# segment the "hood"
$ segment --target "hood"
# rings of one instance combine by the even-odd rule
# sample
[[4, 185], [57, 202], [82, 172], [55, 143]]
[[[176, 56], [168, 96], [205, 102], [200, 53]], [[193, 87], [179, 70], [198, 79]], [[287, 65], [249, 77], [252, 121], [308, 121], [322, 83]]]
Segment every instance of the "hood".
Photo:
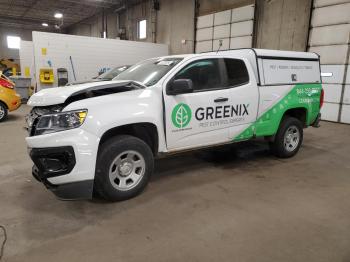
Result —
[[86, 99], [98, 96], [113, 94], [123, 92], [146, 88], [138, 82], [126, 80], [121, 80], [119, 81], [109, 81], [95, 82], [54, 88], [49, 88], [41, 90], [33, 95], [29, 100], [27, 104], [34, 107], [37, 106], [46, 106], [62, 104], [68, 104], [75, 101]]
[[83, 81], [80, 81], [72, 82], [66, 85], [67, 86], [84, 84], [89, 83], [93, 83], [105, 81], [111, 81], [111, 79], [95, 78], [96, 79], [91, 79]]

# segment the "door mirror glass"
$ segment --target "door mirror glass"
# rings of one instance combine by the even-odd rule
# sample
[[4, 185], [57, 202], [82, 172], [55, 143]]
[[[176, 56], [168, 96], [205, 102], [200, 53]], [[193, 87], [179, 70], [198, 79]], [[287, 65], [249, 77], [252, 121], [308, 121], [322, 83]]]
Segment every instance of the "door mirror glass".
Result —
[[170, 95], [175, 95], [188, 93], [192, 93], [193, 91], [193, 83], [191, 79], [177, 79], [169, 83], [167, 90], [167, 94]]

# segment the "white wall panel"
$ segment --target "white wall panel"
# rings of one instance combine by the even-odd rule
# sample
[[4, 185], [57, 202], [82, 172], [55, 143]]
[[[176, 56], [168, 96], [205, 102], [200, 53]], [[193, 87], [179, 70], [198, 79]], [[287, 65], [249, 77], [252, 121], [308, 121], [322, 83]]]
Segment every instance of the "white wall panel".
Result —
[[312, 27], [322, 26], [335, 24], [348, 23], [350, 19], [349, 15], [350, 13], [350, 3], [345, 3], [347, 4], [341, 4], [323, 7], [314, 9], [313, 11], [311, 23]]
[[196, 52], [199, 53], [218, 49], [219, 45], [219, 40], [223, 40], [223, 44], [221, 48], [223, 50], [238, 48], [252, 47], [252, 39], [254, 23], [254, 4], [242, 7], [215, 13], [215, 14], [198, 17], [197, 24], [196, 39]]
[[216, 39], [229, 38], [230, 34], [230, 25], [229, 24], [225, 25], [215, 26], [214, 29], [213, 38]]
[[201, 16], [197, 18], [197, 28], [202, 28], [209, 27], [213, 26], [214, 16], [215, 15], [211, 14], [209, 15]]
[[[314, 7], [312, 14], [309, 43], [309, 51], [318, 53], [321, 57], [321, 71], [324, 73], [332, 73], [332, 77], [323, 77], [322, 79], [325, 92], [325, 103], [322, 109], [322, 119], [333, 121], [338, 121], [339, 107], [344, 108], [344, 103], [350, 102], [349, 85], [345, 85], [349, 80], [344, 79], [346, 65], [349, 61], [347, 56], [348, 52], [348, 46], [350, 27], [350, 0], [314, 0]], [[344, 122], [344, 118], [342, 115], [340, 122]], [[340, 100], [343, 94], [343, 101]]]
[[345, 65], [321, 65], [321, 72], [324, 73], [332, 73], [332, 76], [330, 77], [322, 77], [322, 82], [324, 83], [335, 84], [339, 84], [343, 83]]
[[344, 123], [350, 124], [350, 105], [343, 105], [341, 115], [341, 122]]
[[346, 81], [345, 82], [346, 84], [350, 84], [350, 66], [348, 66], [346, 77]]
[[339, 24], [341, 25], [336, 25], [320, 27], [312, 28], [310, 32], [310, 46], [327, 45], [342, 44], [346, 44], [348, 41], [350, 29], [350, 24]]
[[[89, 79], [97, 75], [100, 70], [104, 68], [110, 68], [122, 65], [131, 65], [148, 58], [161, 56], [169, 54], [167, 45], [142, 42], [119, 40], [97, 38], [71, 35], [47, 33], [41, 32], [33, 32], [34, 55], [35, 59], [36, 76], [38, 81], [40, 68], [49, 68], [51, 64], [55, 74], [55, 85], [42, 85], [38, 82], [39, 89], [47, 87], [57, 86], [57, 79], [56, 72], [58, 67], [67, 68], [69, 75], [69, 81], [74, 81], [73, 72], [70, 60], [70, 56], [72, 57], [77, 81]], [[47, 49], [46, 55], [42, 54], [42, 47]]]
[[324, 94], [324, 101], [327, 102], [339, 103], [341, 102], [342, 86], [341, 84], [323, 84]]
[[249, 20], [251, 21], [247, 21], [234, 23], [231, 25], [231, 37], [243, 36], [247, 36], [252, 35], [253, 31], [253, 20]]
[[203, 52], [212, 51], [212, 40], [208, 41], [196, 42], [196, 52], [199, 53]]
[[339, 104], [327, 103], [325, 102], [321, 110], [322, 117], [322, 120], [332, 121], [337, 122], [338, 120], [339, 109], [340, 105]]
[[211, 27], [207, 28], [198, 29], [196, 32], [196, 37], [197, 41], [210, 40], [213, 38], [213, 28]]
[[318, 53], [321, 57], [321, 64], [346, 64], [347, 60], [347, 52], [348, 46], [346, 45], [338, 45], [334, 46], [326, 46], [310, 47], [309, 51]]
[[350, 104], [350, 85], [345, 85], [344, 91], [343, 102], [343, 103], [348, 104]]
[[232, 10], [232, 17], [231, 22], [237, 22], [254, 19], [254, 5], [248, 5], [250, 6], [239, 7], [241, 8], [236, 8]]
[[248, 48], [252, 46], [252, 37], [250, 36], [244, 36], [246, 37], [241, 37], [231, 38], [230, 44], [230, 48], [232, 49], [239, 48]]
[[325, 6], [334, 5], [338, 4], [345, 3], [349, 2], [349, 0], [314, 0], [314, 7], [321, 7]]
[[227, 11], [219, 12], [214, 14], [214, 25], [218, 25], [229, 24], [231, 19], [231, 10], [225, 10]]
[[34, 55], [34, 51], [33, 42], [31, 41], [24, 41], [22, 40], [20, 44], [19, 55], [20, 58], [21, 74], [22, 77], [29, 77], [27, 76], [25, 75], [26, 69], [27, 68], [29, 68], [29, 76], [31, 79], [31, 83], [34, 87], [36, 82], [35, 79], [35, 72]]
[[213, 43], [213, 51], [217, 51], [219, 47], [219, 41], [222, 40], [222, 48], [221, 46], [220, 50], [227, 50], [229, 49], [230, 39], [228, 38], [224, 38], [226, 39], [214, 40]]

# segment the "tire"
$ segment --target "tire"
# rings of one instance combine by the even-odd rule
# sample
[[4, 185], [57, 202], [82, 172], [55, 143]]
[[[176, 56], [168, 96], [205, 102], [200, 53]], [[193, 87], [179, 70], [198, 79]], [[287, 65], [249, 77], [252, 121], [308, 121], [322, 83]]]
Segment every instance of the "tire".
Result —
[[147, 185], [154, 169], [154, 159], [153, 154], [149, 146], [143, 141], [135, 137], [127, 135], [121, 135], [108, 140], [101, 145], [97, 158], [94, 187], [94, 192], [109, 201], [121, 201], [129, 199], [136, 196], [142, 192]]
[[287, 117], [282, 120], [274, 140], [270, 145], [271, 150], [274, 155], [280, 158], [289, 158], [294, 156], [299, 150], [302, 144], [303, 140], [303, 126], [300, 120], [296, 118], [292, 117]]
[[0, 101], [0, 122], [4, 121], [7, 118], [8, 112], [6, 105]]

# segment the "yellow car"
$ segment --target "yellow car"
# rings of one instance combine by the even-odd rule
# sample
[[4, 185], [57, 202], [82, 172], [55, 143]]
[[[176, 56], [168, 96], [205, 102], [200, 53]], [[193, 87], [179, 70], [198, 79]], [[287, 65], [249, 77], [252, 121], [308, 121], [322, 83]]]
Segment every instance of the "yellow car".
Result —
[[13, 83], [5, 77], [1, 75], [0, 80], [0, 122], [6, 119], [8, 112], [9, 111], [13, 111], [19, 108], [21, 104], [21, 98], [19, 94], [17, 94], [14, 88], [14, 83]]

